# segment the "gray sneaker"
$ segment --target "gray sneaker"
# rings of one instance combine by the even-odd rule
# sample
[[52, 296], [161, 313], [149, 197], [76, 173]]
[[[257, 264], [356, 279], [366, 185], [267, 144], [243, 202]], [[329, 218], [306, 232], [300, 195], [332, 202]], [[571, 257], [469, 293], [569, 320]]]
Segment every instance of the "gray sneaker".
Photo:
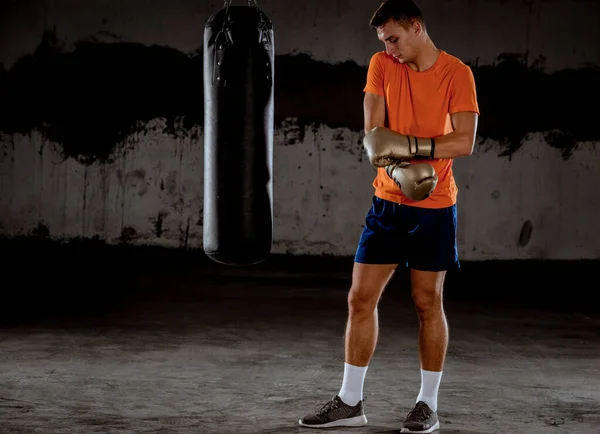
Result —
[[299, 420], [299, 424], [306, 427], [317, 428], [340, 427], [357, 427], [367, 425], [367, 419], [364, 412], [364, 400], [360, 401], [354, 406], [350, 406], [346, 404], [337, 395], [328, 402], [315, 413], [310, 414]]
[[403, 426], [400, 432], [403, 433], [410, 433], [427, 434], [439, 429], [440, 426], [437, 413], [432, 411], [428, 405], [422, 401], [418, 401], [413, 410], [409, 412], [403, 424]]

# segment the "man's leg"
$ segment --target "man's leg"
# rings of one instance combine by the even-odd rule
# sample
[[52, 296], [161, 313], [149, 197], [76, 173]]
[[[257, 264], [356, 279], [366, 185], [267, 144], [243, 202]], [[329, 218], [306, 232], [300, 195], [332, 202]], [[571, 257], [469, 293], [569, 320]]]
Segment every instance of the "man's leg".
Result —
[[402, 256], [402, 249], [395, 223], [398, 205], [374, 197], [372, 206], [367, 215], [365, 225], [358, 244], [352, 276], [352, 284], [347, 298], [348, 310], [345, 338], [345, 359], [343, 380], [339, 393], [317, 412], [306, 416], [299, 421], [300, 425], [318, 428], [341, 426], [361, 426], [367, 423], [363, 405], [363, 386], [367, 368], [375, 349], [378, 335], [378, 323], [377, 306], [384, 289], [393, 274], [398, 262], [406, 260]]
[[339, 393], [314, 414], [307, 415], [299, 421], [300, 425], [316, 428], [323, 428], [347, 426], [363, 426], [368, 422], [363, 407], [363, 386], [368, 366], [375, 349], [378, 335], [378, 324], [377, 305], [384, 289], [396, 269], [396, 264], [366, 264], [355, 262], [352, 277], [352, 284], [348, 296], [348, 316], [345, 337], [345, 357], [343, 381]]
[[397, 266], [396, 264], [368, 264], [354, 263], [352, 284], [348, 297], [348, 307], [349, 311], [345, 339], [345, 365], [343, 381], [339, 394], [340, 399], [347, 404], [353, 406], [363, 399], [363, 385], [368, 365], [375, 350], [378, 336], [378, 312], [377, 305], [384, 289]]
[[411, 256], [408, 261], [411, 271], [411, 292], [419, 322], [419, 334], [418, 338], [421, 374], [421, 386], [416, 399], [416, 404], [405, 420], [401, 432], [406, 433], [430, 433], [438, 429], [440, 425], [437, 414], [438, 406], [438, 393], [442, 377], [449, 339], [448, 324], [443, 305], [443, 290], [447, 269], [459, 267], [456, 239], [456, 206], [445, 209], [421, 210], [409, 210], [418, 228], [414, 233], [414, 237], [411, 241]]
[[446, 317], [443, 307], [443, 286], [446, 272], [432, 272], [416, 270], [411, 270], [411, 290], [420, 325], [419, 332], [419, 352], [422, 378], [421, 387], [417, 400], [425, 402], [433, 411], [437, 411], [437, 396], [448, 345], [448, 326]]
[[414, 409], [408, 415], [400, 432], [405, 433], [430, 433], [440, 428], [437, 414], [437, 400], [448, 343], [448, 326], [443, 307], [443, 287], [446, 271], [434, 272], [411, 269], [411, 292], [419, 320], [419, 334], [418, 338], [421, 374], [421, 385]]

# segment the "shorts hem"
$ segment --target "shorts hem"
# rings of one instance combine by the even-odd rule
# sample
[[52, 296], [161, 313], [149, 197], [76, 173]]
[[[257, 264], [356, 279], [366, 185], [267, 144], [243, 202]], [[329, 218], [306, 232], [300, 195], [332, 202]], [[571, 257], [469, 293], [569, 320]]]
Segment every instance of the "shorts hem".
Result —
[[416, 270], [421, 271], [435, 272], [448, 271], [460, 268], [460, 262], [456, 262], [451, 264], [443, 266], [429, 266], [418, 264], [407, 264], [408, 268]]
[[355, 256], [354, 258], [354, 262], [357, 263], [368, 265], [397, 265], [401, 266], [406, 265], [406, 261], [396, 260], [374, 259]]

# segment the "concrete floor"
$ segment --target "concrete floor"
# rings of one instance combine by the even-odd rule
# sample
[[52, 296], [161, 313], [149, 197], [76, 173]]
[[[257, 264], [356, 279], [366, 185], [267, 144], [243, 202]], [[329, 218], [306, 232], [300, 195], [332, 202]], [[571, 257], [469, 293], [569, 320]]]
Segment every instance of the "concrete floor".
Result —
[[[258, 267], [233, 269], [208, 262], [199, 251], [192, 253], [110, 248], [98, 244], [58, 247], [45, 243], [5, 242], [0, 246], [4, 257], [0, 337], [0, 433], [298, 433], [329, 432], [298, 427], [297, 419], [338, 393], [343, 373], [343, 337], [351, 259], [313, 258], [273, 258]], [[521, 263], [517, 264], [464, 264], [461, 270], [448, 276], [446, 307], [451, 328], [451, 342], [439, 398], [442, 434], [519, 433], [600, 433], [600, 313], [590, 291], [584, 283], [595, 274], [599, 263]], [[408, 295], [406, 273], [399, 272], [386, 290], [380, 306], [380, 340], [366, 380], [368, 427], [334, 430], [341, 433], [394, 433], [415, 401], [420, 379], [416, 348], [417, 318]], [[534, 289], [525, 285], [520, 273], [537, 281]]]

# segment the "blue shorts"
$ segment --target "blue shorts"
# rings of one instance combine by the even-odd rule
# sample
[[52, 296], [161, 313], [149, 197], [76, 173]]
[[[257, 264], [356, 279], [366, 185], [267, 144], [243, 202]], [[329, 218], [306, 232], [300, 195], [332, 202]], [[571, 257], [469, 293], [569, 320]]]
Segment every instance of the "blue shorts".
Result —
[[457, 219], [457, 213], [456, 204], [450, 207], [438, 209], [429, 209], [398, 204], [374, 196], [371, 207], [366, 217], [365, 225], [359, 241], [355, 257], [355, 262], [370, 264], [399, 264], [410, 268], [427, 271], [441, 271], [460, 267], [456, 237]]

